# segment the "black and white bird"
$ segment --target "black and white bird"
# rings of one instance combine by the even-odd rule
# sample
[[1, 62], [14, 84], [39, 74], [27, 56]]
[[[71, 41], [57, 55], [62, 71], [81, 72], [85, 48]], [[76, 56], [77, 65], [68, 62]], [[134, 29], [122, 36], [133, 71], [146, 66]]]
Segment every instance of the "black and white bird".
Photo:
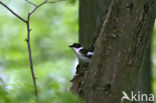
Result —
[[85, 62], [90, 62], [91, 59], [93, 54], [95, 54], [93, 52], [83, 48], [80, 44], [76, 43], [73, 43], [73, 44], [69, 46], [71, 49], [72, 47], [72, 49], [75, 53], [79, 59], [80, 61]]

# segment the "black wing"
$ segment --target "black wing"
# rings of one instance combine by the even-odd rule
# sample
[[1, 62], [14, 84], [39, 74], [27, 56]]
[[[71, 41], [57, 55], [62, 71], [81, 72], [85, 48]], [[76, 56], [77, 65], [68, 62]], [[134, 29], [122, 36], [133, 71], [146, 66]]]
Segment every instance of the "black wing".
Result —
[[80, 52], [86, 57], [91, 58], [93, 54], [89, 54], [87, 53], [92, 51], [89, 51], [86, 49], [81, 49]]

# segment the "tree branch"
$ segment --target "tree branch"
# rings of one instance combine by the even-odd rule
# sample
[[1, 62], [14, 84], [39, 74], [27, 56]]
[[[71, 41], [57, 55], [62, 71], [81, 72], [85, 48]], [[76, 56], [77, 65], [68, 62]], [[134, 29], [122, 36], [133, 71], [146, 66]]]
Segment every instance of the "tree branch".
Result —
[[28, 0], [25, 0], [25, 1], [34, 6], [38, 6], [37, 5], [33, 3]]
[[[37, 5], [35, 3], [36, 7], [29, 13], [28, 12], [27, 20], [26, 25], [27, 23], [27, 39], [26, 39], [28, 46], [29, 59], [31, 72], [33, 80], [33, 81], [35, 92], [36, 97], [38, 97], [38, 92], [36, 80], [34, 72], [33, 65], [32, 54], [31, 49], [30, 36], [30, 30], [31, 32], [30, 25], [30, 16], [40, 7], [48, 1], [46, 0], [44, 0], [41, 4]], [[30, 1], [29, 3], [31, 3]]]
[[47, 2], [47, 0], [44, 0], [41, 4], [37, 5], [28, 15], [32, 15], [37, 9]]
[[59, 0], [55, 1], [50, 1], [45, 3], [55, 3], [65, 1], [70, 1], [68, 0]]
[[10, 11], [12, 14], [21, 20], [26, 23], [26, 20], [20, 16], [12, 10], [5, 4], [1, 1], [0, 0], [0, 4]]
[[31, 32], [29, 21], [30, 23], [30, 14], [28, 14], [26, 25], [27, 25], [27, 37], [26, 41], [28, 45], [28, 47], [29, 59], [31, 72], [33, 81], [35, 92], [36, 97], [38, 97], [38, 92], [37, 87], [36, 80], [34, 72], [33, 65], [32, 54], [31, 50], [30, 37], [30, 30]]

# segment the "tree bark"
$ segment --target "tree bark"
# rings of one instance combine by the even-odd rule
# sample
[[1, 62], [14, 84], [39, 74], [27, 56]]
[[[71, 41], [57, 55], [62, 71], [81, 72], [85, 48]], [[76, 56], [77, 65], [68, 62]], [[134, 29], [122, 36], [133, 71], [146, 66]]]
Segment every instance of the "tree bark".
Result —
[[138, 82], [137, 86], [136, 91], [140, 91], [142, 93], [151, 94], [152, 92], [152, 85], [150, 84], [152, 84], [151, 80], [152, 82], [151, 67], [151, 42], [150, 44], [145, 55], [145, 56], [142, 67], [140, 68], [142, 68], [140, 72], [138, 78], [139, 76], [138, 81]]
[[151, 38], [151, 30], [152, 32], [155, 17], [155, 13], [154, 9], [155, 5], [155, 0], [144, 0], [140, 1], [124, 0], [114, 0], [110, 1], [106, 0], [90, 0], [89, 2], [86, 0], [80, 0], [80, 43], [85, 47], [90, 47], [90, 45], [92, 49], [94, 44], [94, 54], [91, 61], [87, 67], [81, 66], [77, 68], [86, 68], [86, 69], [81, 78], [77, 78], [73, 81], [73, 85], [74, 84], [78, 83], [80, 86], [75, 87], [78, 89], [70, 89], [78, 94], [85, 99], [86, 103], [120, 103], [122, 95], [122, 90], [129, 94], [132, 91], [136, 90], [137, 79], [139, 74], [141, 70], [141, 65], [143, 61], [144, 56]]
[[88, 0], [80, 0], [79, 5], [79, 26], [80, 24], [79, 33], [79, 40], [80, 44], [82, 44], [85, 48], [89, 48], [92, 44], [92, 43], [97, 36], [99, 34], [96, 32], [100, 31], [97, 29], [99, 29], [102, 23], [103, 15], [107, 13], [106, 12], [109, 6], [110, 1], [104, 0], [90, 0], [88, 3]]

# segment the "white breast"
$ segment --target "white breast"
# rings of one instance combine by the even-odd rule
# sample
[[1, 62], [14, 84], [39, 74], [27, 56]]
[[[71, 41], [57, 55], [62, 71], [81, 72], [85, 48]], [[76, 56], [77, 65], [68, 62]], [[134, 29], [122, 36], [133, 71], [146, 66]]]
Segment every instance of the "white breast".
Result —
[[[73, 50], [76, 53], [77, 56], [80, 60], [84, 62], [90, 62], [90, 58], [84, 56], [82, 53], [79, 52], [80, 51], [80, 49], [83, 49], [83, 47], [80, 48], [72, 48]], [[91, 54], [91, 52], [90, 53], [88, 52], [87, 55], [90, 55]], [[94, 54], [92, 53], [92, 54]], [[89, 54], [88, 54], [89, 53]]]

